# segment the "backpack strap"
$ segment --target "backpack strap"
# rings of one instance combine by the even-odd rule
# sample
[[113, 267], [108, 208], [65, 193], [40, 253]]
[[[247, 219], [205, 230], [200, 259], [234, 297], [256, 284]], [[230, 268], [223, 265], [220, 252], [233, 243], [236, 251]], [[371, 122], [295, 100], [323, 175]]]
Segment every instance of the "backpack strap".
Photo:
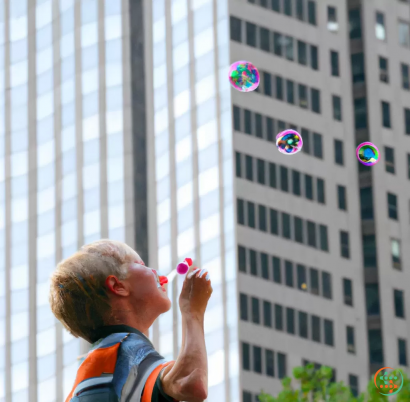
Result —
[[141, 402], [151, 402], [152, 395], [153, 391], [156, 381], [162, 370], [170, 364], [175, 362], [168, 362], [159, 365], [151, 372], [145, 383], [145, 386], [142, 397]]
[[122, 334], [112, 334], [99, 343], [97, 347], [89, 352], [83, 363], [79, 367], [74, 385], [66, 400], [68, 402], [75, 396], [92, 386], [107, 384], [111, 383], [117, 362], [118, 350], [123, 340], [127, 338], [129, 334]]

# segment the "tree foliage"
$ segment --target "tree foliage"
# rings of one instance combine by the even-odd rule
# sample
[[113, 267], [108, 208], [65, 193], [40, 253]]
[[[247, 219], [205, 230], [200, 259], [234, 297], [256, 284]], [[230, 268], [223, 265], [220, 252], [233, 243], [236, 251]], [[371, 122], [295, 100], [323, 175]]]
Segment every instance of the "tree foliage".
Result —
[[289, 376], [282, 380], [283, 390], [275, 397], [263, 392], [258, 396], [261, 402], [410, 402], [410, 381], [408, 375], [401, 370], [394, 370], [393, 375], [400, 371], [404, 379], [403, 387], [399, 393], [392, 397], [388, 397], [380, 394], [375, 386], [372, 378], [369, 380], [366, 391], [361, 393], [358, 397], [354, 397], [349, 387], [342, 382], [330, 383], [332, 376], [332, 369], [324, 366], [317, 370], [315, 369], [313, 364], [309, 364], [304, 367], [297, 367], [293, 369], [293, 382], [298, 384], [297, 389], [292, 384], [292, 380]]

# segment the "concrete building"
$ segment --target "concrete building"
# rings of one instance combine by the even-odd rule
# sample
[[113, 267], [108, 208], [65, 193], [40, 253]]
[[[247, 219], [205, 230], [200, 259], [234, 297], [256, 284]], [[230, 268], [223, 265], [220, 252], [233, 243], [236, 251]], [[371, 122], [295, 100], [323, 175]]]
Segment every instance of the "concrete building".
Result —
[[[135, 247], [147, 264], [165, 274], [187, 256], [210, 271], [214, 290], [206, 316], [205, 328], [209, 362], [209, 402], [253, 402], [261, 390], [275, 394], [281, 389], [280, 379], [307, 361], [334, 368], [334, 379], [346, 381], [354, 391], [363, 391], [371, 373], [384, 366], [407, 366], [409, 325], [405, 317], [405, 284], [410, 282], [405, 267], [409, 229], [408, 188], [410, 154], [409, 33], [410, 9], [406, 1], [325, 0], [157, 0], [149, 1], [105, 0], [0, 0], [0, 260], [0, 302], [0, 401], [62, 402], [71, 388], [78, 365], [77, 357], [90, 346], [68, 335], [55, 320], [48, 307], [48, 279], [57, 262], [98, 238], [120, 239]], [[179, 278], [169, 288], [174, 307], [154, 324], [150, 335], [161, 354], [170, 359], [176, 358], [181, 340], [178, 296], [183, 279]], [[262, 78], [258, 91], [245, 94], [232, 90], [226, 77], [230, 63], [245, 59], [257, 65]], [[282, 156], [275, 148], [276, 133], [295, 126], [303, 136], [304, 150], [295, 156]], [[368, 140], [377, 144], [382, 160], [370, 169], [359, 166], [355, 154], [356, 144]]]

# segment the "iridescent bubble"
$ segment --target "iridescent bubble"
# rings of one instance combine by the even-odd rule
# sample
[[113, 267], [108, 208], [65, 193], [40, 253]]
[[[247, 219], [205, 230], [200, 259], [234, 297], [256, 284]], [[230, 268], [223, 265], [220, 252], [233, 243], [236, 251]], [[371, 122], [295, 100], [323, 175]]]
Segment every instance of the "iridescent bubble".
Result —
[[276, 144], [278, 151], [286, 155], [292, 155], [298, 153], [302, 149], [303, 145], [303, 141], [301, 135], [297, 131], [289, 129], [291, 130], [286, 130], [280, 133], [276, 137]]
[[357, 159], [364, 165], [369, 166], [375, 165], [379, 160], [380, 155], [378, 149], [373, 143], [369, 142], [364, 142], [357, 147], [356, 152]]
[[256, 67], [251, 63], [247, 61], [237, 61], [230, 66], [229, 73], [229, 80], [232, 86], [239, 91], [243, 92], [247, 92], [254, 91], [259, 85], [260, 80], [260, 76], [258, 71]]

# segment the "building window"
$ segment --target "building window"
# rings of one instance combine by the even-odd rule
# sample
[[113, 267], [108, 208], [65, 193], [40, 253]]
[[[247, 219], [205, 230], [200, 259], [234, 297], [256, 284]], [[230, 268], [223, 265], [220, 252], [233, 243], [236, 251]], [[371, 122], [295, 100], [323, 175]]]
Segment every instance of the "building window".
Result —
[[323, 297], [328, 299], [332, 299], [332, 291], [331, 276], [330, 274], [326, 272], [322, 272], [322, 293]]
[[245, 225], [244, 212], [244, 201], [240, 199], [237, 199], [237, 218], [238, 224]]
[[263, 279], [265, 279], [269, 280], [269, 272], [268, 259], [268, 255], [265, 253], [260, 253], [261, 267], [261, 274]]
[[307, 88], [305, 85], [299, 84], [298, 83], [299, 101], [299, 106], [302, 108], [308, 108]]
[[375, 235], [363, 235], [362, 237], [363, 251], [363, 259], [364, 259], [363, 263], [365, 268], [373, 268], [377, 267], [377, 263], [376, 244]]
[[306, 290], [307, 286], [306, 269], [307, 268], [303, 265], [299, 264], [297, 266], [297, 277], [298, 289], [301, 290]]
[[410, 135], [410, 109], [405, 108], [404, 110], [405, 112], [405, 133], [408, 135]]
[[383, 41], [386, 39], [386, 35], [384, 19], [384, 14], [380, 12], [376, 12], [376, 23], [375, 30], [376, 38]]
[[303, 338], [308, 338], [308, 317], [307, 313], [299, 311], [298, 313], [299, 319], [299, 336]]
[[307, 63], [307, 47], [306, 43], [298, 40], [297, 42], [298, 54], [298, 60], [299, 64], [304, 65], [308, 64]]
[[242, 25], [242, 20], [239, 19], [231, 16], [230, 19], [230, 34], [231, 40], [239, 42], [243, 41], [242, 40], [242, 29], [241, 31]]
[[248, 110], [244, 110], [244, 114], [245, 132], [247, 134], [252, 135], [252, 123], [251, 112]]
[[333, 324], [333, 321], [325, 319], [324, 320], [324, 326], [325, 344], [329, 346], [334, 346]]
[[274, 32], [273, 35], [274, 50], [274, 54], [278, 56], [282, 56], [283, 54], [282, 48], [283, 46], [283, 41], [282, 36], [280, 33]]
[[257, 138], [263, 138], [263, 128], [262, 119], [262, 115], [258, 113], [255, 113], [255, 129], [256, 133], [255, 133]]
[[312, 221], [307, 221], [307, 227], [308, 241], [308, 245], [312, 247], [316, 248], [316, 227], [315, 223], [311, 222]]
[[241, 169], [241, 154], [238, 152], [236, 152], [236, 177], [240, 178], [242, 176]]
[[312, 336], [312, 340], [316, 342], [321, 342], [321, 321], [320, 317], [313, 315], [311, 317]]
[[330, 53], [331, 71], [331, 75], [334, 76], [339, 76], [339, 57], [338, 52], [331, 50]]
[[266, 117], [266, 122], [267, 136], [267, 140], [270, 142], [274, 142], [274, 122], [272, 118]]
[[285, 46], [285, 50], [286, 58], [291, 61], [295, 60], [294, 59], [294, 40], [293, 38], [289, 36], [285, 36], [284, 38]]
[[271, 188], [277, 188], [276, 169], [276, 164], [270, 162], [269, 165], [269, 183]]
[[271, 308], [272, 310], [271, 303], [267, 301], [264, 301], [263, 304], [263, 308], [264, 326], [267, 327], [272, 327], [272, 313]]
[[310, 46], [310, 60], [311, 68], [314, 70], [318, 70], [318, 50], [317, 46], [311, 45]]
[[310, 269], [310, 292], [315, 295], [319, 295], [319, 274], [317, 269], [311, 268]]
[[253, 402], [252, 395], [251, 393], [247, 391], [243, 391], [243, 402]]
[[376, 316], [380, 314], [379, 296], [378, 291], [378, 284], [366, 284], [365, 287], [366, 293], [366, 297], [367, 315], [372, 316], [376, 315]]
[[364, 220], [372, 220], [373, 218], [373, 204], [372, 191], [372, 187], [368, 187], [360, 189], [360, 193], [361, 215], [361, 219]]
[[400, 246], [400, 242], [399, 241], [395, 239], [391, 239], [391, 247], [392, 263], [394, 268], [400, 270], [401, 268]]
[[349, 241], [349, 235], [348, 233], [344, 231], [340, 231], [340, 240], [341, 256], [344, 258], [350, 258]]
[[395, 172], [395, 164], [394, 149], [386, 146], [385, 149], [385, 170], [390, 173], [394, 174]]
[[287, 370], [286, 363], [286, 355], [285, 355], [281, 353], [277, 353], [278, 361], [278, 377], [279, 379], [283, 379], [286, 375]]
[[360, 9], [353, 9], [349, 11], [349, 19], [350, 35], [350, 39], [357, 39], [361, 38], [361, 20]]
[[353, 306], [353, 298], [352, 281], [349, 279], [344, 278], [343, 281], [343, 289], [344, 299], [344, 303], [349, 306]]
[[265, 161], [260, 159], [257, 159], [257, 171], [258, 183], [264, 185], [266, 184], [265, 171]]
[[317, 178], [317, 194], [318, 202], [322, 204], [325, 204], [325, 183], [323, 179]]
[[299, 243], [303, 244], [304, 240], [303, 239], [303, 221], [302, 219], [298, 217], [294, 217], [294, 223], [295, 237], [295, 241]]
[[303, 21], [304, 19], [304, 0], [296, 0], [296, 16], [299, 20]]
[[320, 243], [320, 247], [322, 251], [329, 251], [328, 242], [328, 235], [327, 226], [323, 225], [319, 225]]
[[387, 128], [391, 128], [390, 109], [390, 104], [386, 102], [382, 101], [381, 103], [382, 113], [382, 121], [383, 127]]
[[410, 154], [407, 154], [407, 176], [410, 181]]
[[286, 81], [287, 97], [287, 102], [291, 104], [294, 104], [294, 82], [289, 80]]
[[284, 95], [283, 94], [283, 79], [281, 78], [282, 77], [276, 76], [276, 99], [281, 100], [283, 100]]
[[248, 201], [247, 203], [248, 209], [247, 207], [248, 217], [248, 227], [256, 229], [255, 220], [255, 204], [251, 202]]
[[406, 366], [408, 365], [407, 360], [407, 343], [405, 339], [398, 339], [398, 352], [399, 358], [398, 358], [400, 367], [401, 366]]
[[332, 96], [333, 112], [333, 116], [334, 120], [342, 121], [342, 113], [341, 98], [338, 96], [334, 95]]
[[252, 156], [247, 155], [245, 156], [246, 162], [246, 179], [250, 181], [253, 181], [253, 160]]
[[246, 22], [246, 44], [253, 47], [256, 47], [256, 25], [252, 23]]
[[305, 175], [305, 195], [307, 199], [312, 200], [313, 200], [313, 180], [312, 176], [308, 175]]
[[405, 318], [404, 303], [404, 292], [400, 290], [396, 290], [395, 288], [394, 293], [394, 298], [395, 312], [395, 316], [399, 318]]
[[265, 349], [265, 355], [266, 371], [266, 375], [270, 377], [274, 377], [274, 352], [271, 350]]
[[309, 154], [311, 153], [310, 140], [310, 134], [308, 130], [304, 128], [301, 128], [301, 133], [303, 141], [302, 153], [303, 152]]
[[288, 172], [288, 170], [286, 167], [282, 166], [280, 166], [281, 188], [282, 191], [287, 192], [289, 191]]
[[365, 81], [364, 59], [364, 57], [363, 53], [356, 53], [358, 54], [353, 54], [351, 57], [352, 75], [353, 83], [360, 83]]
[[286, 286], [290, 287], [294, 287], [293, 269], [293, 265], [292, 262], [288, 261], [285, 261], [285, 280]]
[[338, 30], [337, 13], [336, 7], [328, 6], [328, 20], [327, 27], [329, 31], [333, 31], [333, 32]]
[[399, 21], [398, 23], [399, 39], [399, 43], [400, 45], [405, 47], [409, 47], [410, 43], [409, 39], [410, 35], [409, 29], [409, 25], [408, 23], [403, 21]]
[[347, 326], [346, 329], [347, 348], [348, 353], [356, 354], [355, 353], [355, 345], [354, 328], [350, 326]]
[[243, 370], [245, 370], [249, 371], [250, 369], [250, 345], [247, 343], [242, 342], [242, 366]]
[[284, 0], [284, 14], [288, 16], [292, 16], [292, 0]]
[[257, 254], [255, 250], [249, 250], [250, 269], [250, 271], [251, 275], [256, 276], [258, 276], [257, 263]]
[[272, 257], [273, 276], [273, 278], [274, 282], [279, 284], [282, 283], [281, 278], [281, 263], [279, 258], [277, 257]]
[[358, 377], [354, 375], [349, 374], [349, 386], [353, 396], [356, 398], [358, 397], [359, 390]]
[[238, 246], [238, 267], [240, 272], [242, 272], [246, 273], [247, 271], [246, 267], [247, 263], [246, 258], [246, 249], [242, 246]]
[[253, 368], [254, 372], [261, 374], [262, 372], [262, 352], [261, 347], [255, 346], [253, 346]]
[[369, 350], [370, 364], [383, 364], [383, 350], [382, 337], [381, 330], [375, 329], [368, 331], [368, 340]]
[[283, 330], [283, 309], [281, 305], [279, 305], [275, 304], [275, 326], [276, 330]]
[[264, 94], [267, 96], [272, 96], [272, 89], [271, 78], [271, 74], [264, 72], [263, 74], [263, 78]]
[[267, 231], [267, 227], [266, 218], [267, 220], [266, 211], [266, 207], [261, 205], [258, 206], [259, 230], [265, 232]]
[[335, 163], [342, 166], [344, 165], [343, 145], [343, 142], [339, 140], [334, 140], [334, 145], [335, 159]]
[[240, 314], [241, 320], [246, 321], [248, 321], [248, 296], [244, 294], [240, 293]]
[[278, 217], [278, 213], [276, 210], [270, 209], [270, 228], [271, 234], [277, 235], [279, 234], [279, 230], [278, 225], [279, 227]]
[[252, 322], [255, 324], [260, 324], [260, 312], [259, 299], [252, 297]]
[[389, 193], [387, 194], [388, 204], [388, 215], [390, 219], [398, 220], [398, 213], [397, 200], [397, 196], [393, 194]]
[[309, 24], [314, 25], [316, 25], [316, 3], [315, 1], [311, 1], [309, 0], [308, 3], [308, 20]]
[[388, 67], [388, 60], [385, 58], [380, 56], [379, 59], [379, 73], [380, 81], [383, 82], [387, 83], [389, 82]]
[[313, 155], [321, 160], [323, 157], [322, 136], [321, 135], [317, 133], [313, 133]]
[[312, 107], [312, 111], [316, 113], [321, 113], [320, 98], [320, 94], [319, 90], [312, 88], [311, 89], [311, 95]]
[[300, 175], [300, 174], [298, 171], [292, 170], [292, 180], [293, 194], [299, 196], [301, 195]]
[[275, 12], [280, 12], [280, 1], [282, 0], [272, 0], [272, 10], [277, 11]]
[[367, 126], [367, 105], [366, 98], [360, 98], [354, 100], [354, 106], [355, 124], [355, 128], [358, 129], [366, 128]]
[[241, 131], [241, 110], [239, 107], [235, 106], [233, 108], [233, 109], [234, 130], [239, 131]]
[[409, 66], [407, 65], [402, 63], [401, 66], [402, 84], [403, 89], [409, 90], [410, 88], [410, 83]]
[[286, 311], [286, 317], [287, 333], [291, 334], [295, 334], [295, 310], [291, 308], [287, 308]]
[[260, 27], [259, 31], [260, 35], [260, 49], [266, 51], [266, 52], [270, 52], [270, 32], [268, 29]]
[[339, 185], [337, 186], [338, 200], [338, 208], [341, 210], [347, 210], [346, 193], [346, 187], [344, 186]]

